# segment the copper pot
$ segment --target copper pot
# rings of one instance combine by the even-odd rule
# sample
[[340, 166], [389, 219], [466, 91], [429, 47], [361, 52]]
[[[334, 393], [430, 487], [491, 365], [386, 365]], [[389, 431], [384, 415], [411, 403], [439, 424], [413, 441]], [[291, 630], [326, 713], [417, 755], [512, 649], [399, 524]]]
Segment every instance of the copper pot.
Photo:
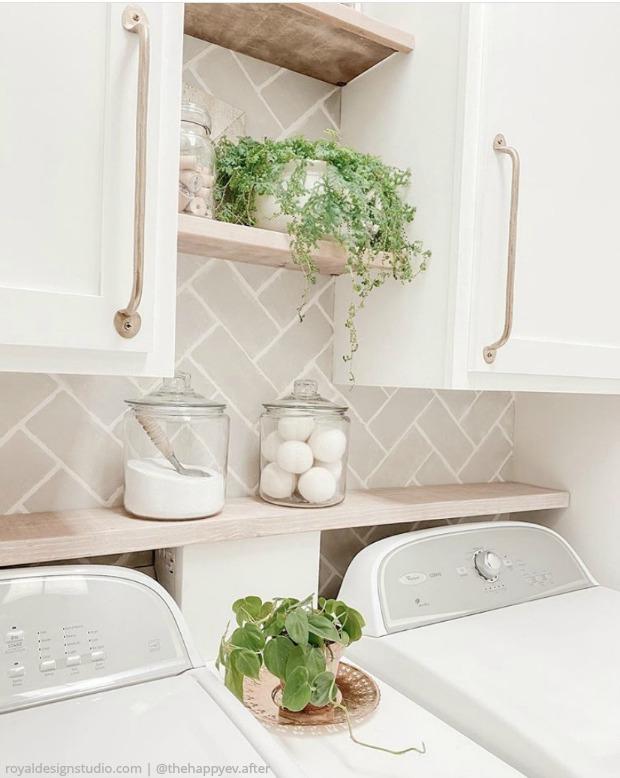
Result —
[[[280, 704], [283, 684], [280, 684], [273, 689], [272, 698], [279, 708], [279, 717], [285, 720], [294, 722], [307, 721], [311, 719], [313, 723], [320, 724], [325, 724], [332, 723], [334, 719], [334, 708], [332, 704], [328, 704], [323, 706], [315, 706], [309, 703], [300, 711], [290, 711], [284, 708]], [[326, 670], [333, 673], [336, 678], [337, 676], [340, 662], [345, 646], [339, 643], [330, 643], [324, 645], [324, 651], [326, 663]], [[343, 697], [338, 689], [338, 701]]]

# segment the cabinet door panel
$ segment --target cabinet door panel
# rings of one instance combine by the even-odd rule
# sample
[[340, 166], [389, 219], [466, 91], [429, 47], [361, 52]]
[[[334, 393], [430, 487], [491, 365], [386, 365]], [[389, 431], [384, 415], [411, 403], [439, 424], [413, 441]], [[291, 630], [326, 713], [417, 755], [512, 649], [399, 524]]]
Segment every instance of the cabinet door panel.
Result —
[[[482, 372], [620, 379], [620, 315], [616, 298], [620, 287], [620, 232], [617, 227], [620, 208], [620, 158], [614, 151], [614, 139], [620, 135], [620, 99], [616, 96], [620, 54], [616, 36], [620, 25], [619, 4], [497, 4], [486, 4], [481, 16], [483, 45], [478, 160], [479, 167], [474, 316], [469, 368]], [[486, 366], [481, 351], [498, 337], [503, 327], [510, 188], [510, 161], [492, 150], [493, 137], [500, 131], [519, 152], [522, 164], [516, 257], [514, 328], [508, 344], [498, 351], [494, 365]]]
[[[128, 302], [132, 279], [136, 101], [137, 97], [138, 36], [123, 30], [121, 19], [124, 3], [8, 3], [0, 6], [0, 231], [0, 351], [5, 369], [22, 369], [91, 372], [93, 360], [99, 364], [98, 372], [143, 372], [164, 370], [171, 359], [170, 338], [156, 334], [155, 315], [165, 316], [166, 327], [171, 327], [170, 279], [174, 277], [174, 176], [176, 142], [169, 129], [177, 125], [180, 64], [174, 55], [181, 47], [180, 11], [167, 4], [144, 4], [151, 28], [151, 74], [147, 174], [148, 186], [144, 298], [141, 307], [143, 326], [136, 338], [124, 341], [113, 327], [114, 312]], [[171, 212], [163, 217], [161, 187], [170, 187], [170, 196], [163, 197]], [[83, 350], [98, 352], [97, 361]]]
[[[456, 146], [456, 128], [460, 111], [458, 64], [466, 12], [459, 4], [373, 3], [364, 5], [364, 11], [374, 17], [416, 34], [416, 46], [413, 54], [393, 56], [343, 88], [341, 128], [343, 142], [359, 150], [377, 155], [387, 163], [412, 170], [412, 182], [407, 197], [418, 210], [410, 232], [412, 238], [421, 239], [432, 252], [430, 268], [410, 284], [402, 285], [390, 279], [371, 295], [356, 321], [360, 344], [351, 368], [359, 385], [442, 387], [447, 380], [452, 346], [452, 289], [455, 283], [457, 241], [452, 233], [456, 177], [461, 152]], [[336, 286], [334, 370], [334, 381], [345, 384], [349, 378], [349, 366], [341, 359], [349, 350], [348, 331], [343, 327], [351, 297], [351, 279], [345, 275]]]

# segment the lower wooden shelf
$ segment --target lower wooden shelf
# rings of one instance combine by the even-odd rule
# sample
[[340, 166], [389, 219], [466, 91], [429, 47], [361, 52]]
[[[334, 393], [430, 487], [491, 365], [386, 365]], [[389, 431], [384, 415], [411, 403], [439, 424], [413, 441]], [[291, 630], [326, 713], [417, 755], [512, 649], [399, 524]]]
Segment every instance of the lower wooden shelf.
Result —
[[323, 509], [284, 508], [268, 504], [254, 497], [237, 498], [228, 502], [223, 513], [213, 518], [167, 522], [134, 518], [120, 509], [93, 509], [0, 516], [0, 567], [178, 546], [204, 542], [212, 542], [362, 526], [417, 522], [568, 507], [569, 492], [510, 482], [502, 483], [396, 488], [349, 492], [345, 501], [339, 505]]

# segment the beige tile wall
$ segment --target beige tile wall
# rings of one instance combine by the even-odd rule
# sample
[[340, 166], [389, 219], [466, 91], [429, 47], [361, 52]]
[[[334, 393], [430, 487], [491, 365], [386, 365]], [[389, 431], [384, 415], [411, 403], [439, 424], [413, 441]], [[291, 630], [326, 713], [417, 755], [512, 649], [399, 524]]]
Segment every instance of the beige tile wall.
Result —
[[[193, 375], [197, 389], [207, 395], [225, 399], [231, 419], [229, 495], [252, 493], [257, 483], [258, 419], [262, 404], [287, 392], [297, 376], [315, 377], [324, 395], [350, 404], [351, 428], [350, 487], [360, 487], [496, 480], [510, 476], [514, 403], [511, 394], [333, 386], [331, 380], [334, 282], [322, 277], [311, 293], [304, 323], [297, 322], [296, 305], [304, 283], [300, 273], [179, 255], [176, 363]], [[153, 381], [125, 378], [0, 374], [0, 512], [23, 512], [118, 504], [122, 497], [121, 461], [123, 400], [151, 387]], [[231, 124], [244, 120], [249, 134], [282, 137], [298, 133], [318, 138], [325, 129], [339, 126], [339, 89], [186, 37], [185, 82], [208, 93], [210, 101], [218, 98], [235, 107], [220, 113]], [[367, 542], [404, 527], [372, 528], [324, 533], [321, 576], [323, 591], [334, 592], [349, 558]]]

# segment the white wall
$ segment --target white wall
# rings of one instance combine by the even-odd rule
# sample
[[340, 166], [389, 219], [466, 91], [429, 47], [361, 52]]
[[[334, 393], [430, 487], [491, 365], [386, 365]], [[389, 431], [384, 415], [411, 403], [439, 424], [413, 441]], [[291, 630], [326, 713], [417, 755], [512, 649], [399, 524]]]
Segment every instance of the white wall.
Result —
[[536, 514], [532, 519], [546, 524], [556, 530], [573, 545], [600, 584], [620, 589], [620, 396], [517, 394], [516, 401], [514, 455], [514, 478], [518, 480], [568, 489], [572, 497], [569, 509]]

